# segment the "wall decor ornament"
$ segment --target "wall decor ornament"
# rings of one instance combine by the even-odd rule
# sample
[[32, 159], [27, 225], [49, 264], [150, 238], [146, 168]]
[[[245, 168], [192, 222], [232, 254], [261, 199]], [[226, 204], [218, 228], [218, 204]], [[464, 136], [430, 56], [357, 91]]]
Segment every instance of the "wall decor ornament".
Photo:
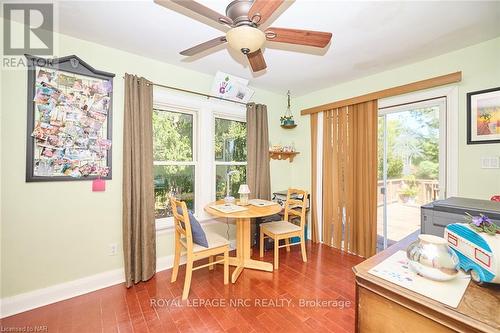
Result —
[[477, 144], [500, 143], [500, 87], [467, 93], [467, 144]]
[[28, 83], [27, 104], [28, 108], [26, 175], [26, 182], [86, 180], [102, 178], [111, 180], [112, 152], [112, 95], [114, 74], [97, 70], [75, 55], [60, 58], [48, 59], [25, 55], [28, 60]]
[[287, 94], [287, 108], [283, 116], [280, 117], [280, 123], [282, 128], [291, 129], [296, 127], [297, 125], [294, 120], [293, 115], [291, 111], [290, 92], [288, 89]]

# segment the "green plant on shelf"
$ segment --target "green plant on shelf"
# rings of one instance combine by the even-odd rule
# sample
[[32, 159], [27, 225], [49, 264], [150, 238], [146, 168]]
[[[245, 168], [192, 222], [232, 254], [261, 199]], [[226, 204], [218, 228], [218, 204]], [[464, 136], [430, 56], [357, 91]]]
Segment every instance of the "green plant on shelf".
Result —
[[280, 119], [281, 125], [293, 125], [294, 123], [294, 121], [293, 116], [289, 115], [284, 115], [286, 116], [281, 116]]

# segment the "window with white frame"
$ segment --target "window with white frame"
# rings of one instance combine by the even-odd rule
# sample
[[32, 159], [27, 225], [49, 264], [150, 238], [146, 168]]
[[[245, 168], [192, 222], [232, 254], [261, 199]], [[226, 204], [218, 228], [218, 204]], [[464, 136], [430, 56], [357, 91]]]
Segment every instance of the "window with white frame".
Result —
[[172, 217], [172, 213], [168, 201], [168, 195], [172, 193], [182, 200], [186, 202], [188, 208], [193, 210], [195, 206], [196, 195], [195, 191], [196, 157], [196, 138], [195, 123], [196, 119], [194, 113], [182, 112], [177, 112], [155, 108], [153, 111], [153, 134], [154, 185], [155, 199], [155, 214], [156, 218]]
[[167, 198], [172, 194], [186, 202], [188, 207], [200, 221], [213, 218], [204, 213], [204, 206], [214, 200], [223, 198], [226, 194], [226, 174], [230, 171], [237, 170], [230, 176], [230, 194], [236, 197], [240, 185], [246, 181], [246, 108], [240, 105], [204, 99], [193, 96], [174, 93], [164, 89], [154, 90], [153, 135], [155, 211], [158, 230], [173, 227], [172, 215]]
[[226, 175], [231, 171], [230, 180], [230, 194], [236, 196], [240, 185], [246, 182], [246, 164], [247, 159], [246, 138], [246, 122], [219, 117], [215, 117], [214, 126], [214, 138], [215, 178], [216, 200], [222, 199], [227, 193], [227, 180]]

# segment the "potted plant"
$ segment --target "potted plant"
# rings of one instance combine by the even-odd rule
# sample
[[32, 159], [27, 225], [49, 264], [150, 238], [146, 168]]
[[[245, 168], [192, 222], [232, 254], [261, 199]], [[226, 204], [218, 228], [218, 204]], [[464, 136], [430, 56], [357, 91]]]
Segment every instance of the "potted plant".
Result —
[[417, 189], [413, 187], [408, 186], [399, 192], [400, 196], [401, 199], [404, 204], [409, 203], [414, 204], [416, 201], [416, 197], [418, 193]]
[[296, 126], [290, 107], [291, 107], [290, 100], [290, 91], [288, 91], [287, 94], [287, 98], [288, 102], [287, 104], [287, 108], [283, 116], [280, 117], [280, 121], [281, 127], [286, 128], [293, 128]]
[[286, 116], [281, 116], [280, 119], [281, 125], [286, 126], [290, 126], [295, 124], [294, 120], [292, 115], [284, 115]]
[[402, 188], [399, 192], [399, 195], [402, 202], [406, 204], [406, 203], [415, 204], [416, 202], [416, 198], [418, 194], [417, 183], [416, 179], [414, 175], [410, 175], [405, 177], [404, 178]]
[[467, 217], [466, 215], [465, 219], [468, 221], [470, 227], [477, 232], [483, 232], [493, 236], [500, 232], [500, 227], [499, 227], [488, 217], [482, 214], [478, 216], [473, 216], [470, 214], [466, 212]]

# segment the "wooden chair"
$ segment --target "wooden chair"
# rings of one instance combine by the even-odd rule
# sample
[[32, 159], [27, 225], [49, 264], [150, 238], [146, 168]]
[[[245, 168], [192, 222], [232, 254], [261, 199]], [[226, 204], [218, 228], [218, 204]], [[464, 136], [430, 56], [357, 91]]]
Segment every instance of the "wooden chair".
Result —
[[[192, 272], [197, 269], [207, 267], [212, 270], [215, 264], [224, 263], [224, 284], [228, 284], [229, 280], [229, 244], [228, 240], [218, 234], [205, 231], [209, 247], [207, 248], [203, 246], [193, 243], [191, 228], [188, 211], [185, 202], [178, 201], [174, 198], [170, 198], [175, 228], [175, 248], [174, 263], [172, 272], [171, 283], [175, 282], [177, 278], [181, 253], [183, 249], [186, 253], [186, 270], [184, 286], [182, 296], [182, 300], [187, 300], [191, 282]], [[193, 267], [193, 262], [205, 258], [209, 258], [208, 264]], [[215, 262], [213, 256], [223, 254], [223, 258]], [[182, 214], [178, 214], [178, 207], [181, 208]]]
[[[299, 245], [300, 243], [303, 262], [307, 262], [304, 234], [304, 230], [306, 218], [307, 198], [307, 191], [295, 189], [288, 189], [283, 221], [276, 221], [260, 224], [260, 257], [264, 257], [264, 238], [272, 238], [274, 241], [274, 269], [277, 270], [279, 265], [279, 248], [286, 247], [288, 253], [291, 245]], [[290, 222], [290, 217], [299, 217], [300, 221], [299, 225]], [[290, 244], [289, 239], [292, 237], [299, 237], [301, 241]], [[294, 195], [302, 196], [302, 200], [292, 199], [293, 194]], [[285, 240], [285, 245], [279, 245], [280, 240]]]

